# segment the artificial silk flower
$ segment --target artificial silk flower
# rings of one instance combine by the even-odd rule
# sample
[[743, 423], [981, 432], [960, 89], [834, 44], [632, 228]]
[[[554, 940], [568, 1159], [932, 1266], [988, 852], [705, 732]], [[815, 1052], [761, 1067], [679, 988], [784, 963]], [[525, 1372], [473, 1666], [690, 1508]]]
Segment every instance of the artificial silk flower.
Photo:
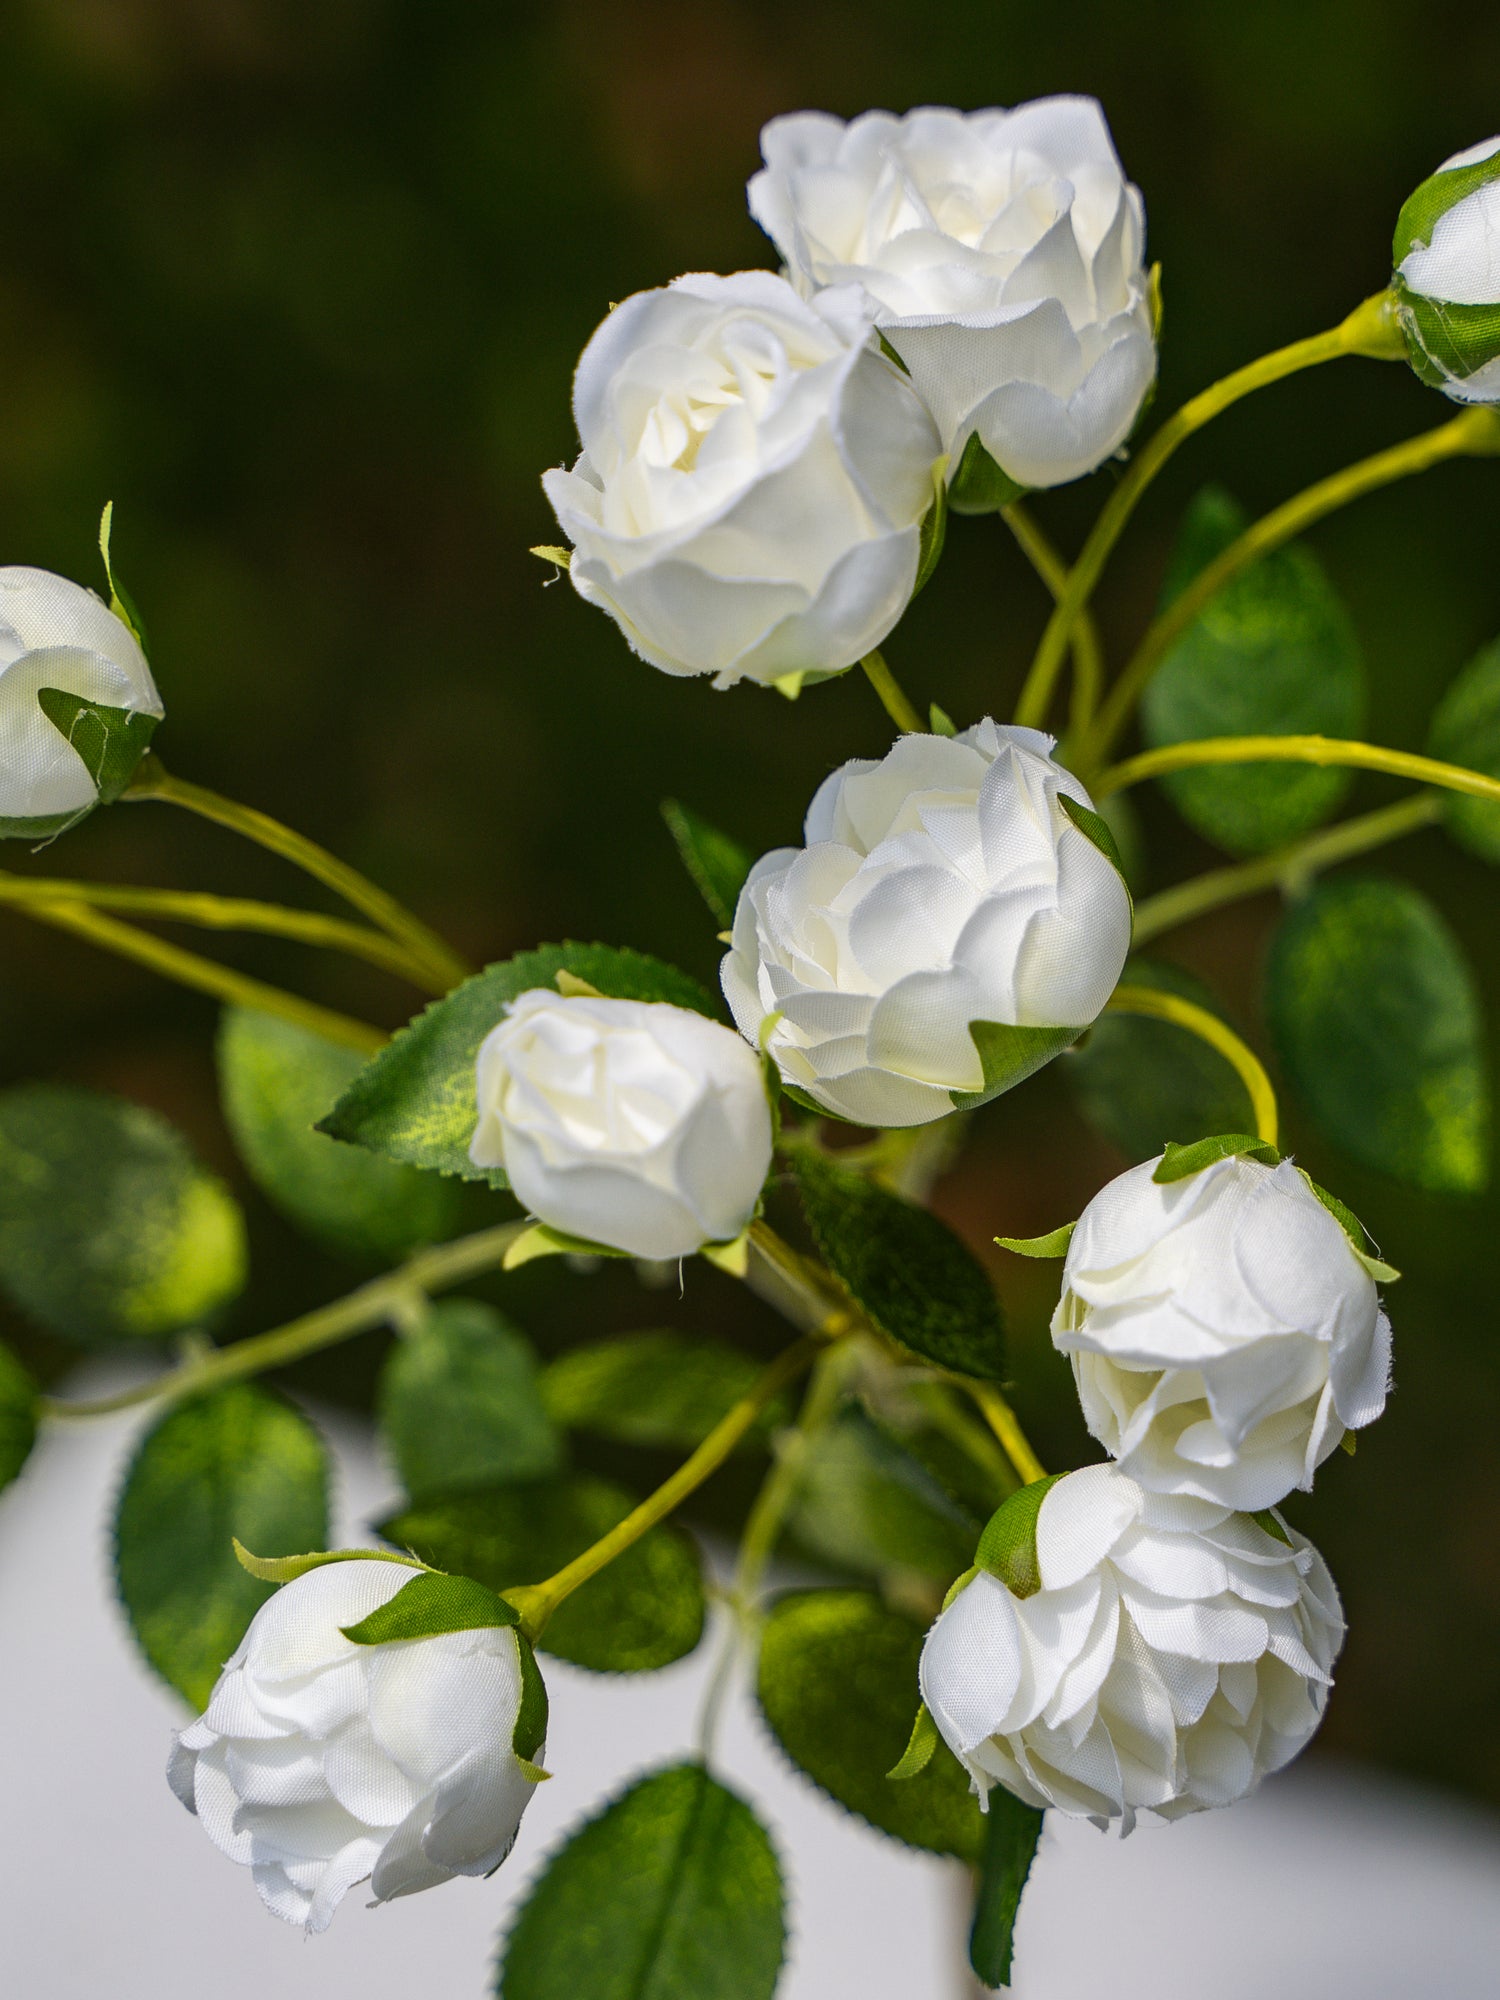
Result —
[[873, 110], [847, 122], [812, 111], [776, 118], [762, 132], [764, 167], [749, 183], [750, 210], [777, 247], [793, 283], [809, 298], [828, 285], [858, 284], [873, 303], [880, 333], [902, 360], [937, 423], [962, 503], [969, 443], [975, 438], [1014, 487], [1051, 487], [1091, 471], [1126, 442], [1155, 377], [1156, 355], [1141, 196], [1125, 178], [1101, 109], [1093, 99], [1062, 96], [1003, 110], [917, 109], [901, 117]]
[[1380, 1416], [1387, 1394], [1392, 1336], [1373, 1279], [1341, 1225], [1290, 1160], [1271, 1167], [1252, 1158], [1230, 1156], [1186, 1178], [1159, 1185], [1152, 1160], [1112, 1180], [1087, 1206], [1070, 1240], [1052, 1332], [1055, 1345], [1070, 1356], [1088, 1428], [1134, 1479], [1156, 1492], [1194, 1495], [1222, 1505], [1253, 1510], [1279, 1502], [1294, 1488], [1310, 1489], [1315, 1471], [1347, 1434]]
[[203, 1716], [178, 1735], [168, 1769], [169, 1784], [225, 1855], [251, 1869], [256, 1888], [272, 1913], [313, 1933], [325, 1930], [347, 1890], [368, 1879], [378, 1903], [466, 1876], [488, 1875], [506, 1858], [535, 1785], [542, 1744], [515, 1748], [524, 1690], [523, 1638], [509, 1625], [361, 1646], [344, 1635], [410, 1584], [415, 1571], [400, 1563], [373, 1559], [331, 1562], [283, 1585], [258, 1612], [216, 1686]]
[[772, 1123], [761, 1062], [732, 1030], [675, 1005], [534, 990], [521, 994], [479, 1049], [476, 1073], [478, 1121], [469, 1153], [476, 1165], [503, 1169], [517, 1197], [539, 1221], [559, 1231], [644, 1258], [669, 1260], [738, 1235], [755, 1213], [772, 1158]]
[[1400, 211], [1393, 244], [1397, 312], [1413, 366], [1421, 378], [1459, 403], [1500, 404], [1500, 139], [1498, 135], [1450, 158], [1414, 192]]
[[919, 1667], [923, 1701], [983, 1800], [996, 1782], [1027, 1802], [1130, 1831], [1141, 1811], [1169, 1819], [1234, 1802], [1299, 1753], [1320, 1723], [1345, 1627], [1338, 1595], [1317, 1550], [1273, 1515], [1258, 1520], [1200, 1500], [1150, 1495], [1113, 1465], [1096, 1465], [1050, 1482], [1035, 1519], [1034, 1563], [1023, 1594], [983, 1567], [961, 1588], [927, 1635]]
[[[143, 752], [152, 725], [164, 710], [141, 646], [132, 630], [90, 590], [42, 569], [0, 566], [0, 833], [32, 838], [58, 831], [91, 809], [100, 799], [100, 768], [123, 780], [130, 772], [120, 759], [128, 745], [130, 768]], [[103, 730], [77, 720], [78, 700], [117, 712], [111, 755], [101, 763]], [[44, 697], [55, 710], [50, 717], [41, 703]]]
[[748, 1041], [764, 1041], [785, 1082], [814, 1104], [860, 1124], [888, 1127], [923, 1124], [1018, 1081], [1073, 1040], [1104, 1009], [1131, 943], [1131, 901], [1083, 785], [1051, 757], [1051, 736], [987, 720], [955, 737], [904, 735], [882, 761], [851, 760], [825, 780], [808, 808], [804, 848], [775, 850], [755, 864], [740, 897], [721, 980], [736, 1022]]
[[877, 349], [861, 295], [845, 287], [809, 304], [770, 272], [752, 271], [729, 276], [691, 275], [617, 305], [590, 340], [577, 369], [573, 404], [583, 452], [573, 468], [545, 473], [543, 487], [574, 550], [569, 573], [580, 595], [608, 611], [640, 656], [673, 675], [713, 674], [716, 686], [828, 676], [852, 665], [890, 633], [914, 592], [942, 446], [907, 378]]

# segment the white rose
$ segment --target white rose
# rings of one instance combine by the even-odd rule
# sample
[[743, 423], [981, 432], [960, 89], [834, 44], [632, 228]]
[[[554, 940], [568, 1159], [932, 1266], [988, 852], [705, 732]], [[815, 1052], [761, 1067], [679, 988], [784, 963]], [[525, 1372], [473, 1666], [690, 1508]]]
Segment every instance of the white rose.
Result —
[[1131, 940], [1131, 900], [1115, 865], [1069, 815], [1066, 800], [1104, 840], [1084, 787], [1051, 758], [1052, 737], [987, 720], [956, 737], [905, 735], [880, 763], [853, 759], [823, 782], [806, 816], [806, 848], [775, 850], [756, 863], [741, 895], [721, 982], [742, 1035], [757, 1042], [767, 1016], [779, 1016], [766, 1042], [785, 1082], [817, 1105], [861, 1124], [890, 1127], [921, 1124], [1018, 1081], [1071, 1042], [1102, 1010], [1119, 977]]
[[1149, 283], [1143, 262], [1144, 212], [1139, 192], [1126, 181], [1100, 107], [1092, 99], [1056, 96], [1010, 110], [868, 112], [848, 124], [819, 112], [776, 118], [761, 134], [765, 168], [749, 182], [750, 210], [775, 243], [799, 291], [855, 281], [873, 298], [880, 327], [936, 420], [954, 477], [973, 436], [1017, 487], [1051, 487], [1088, 473], [1125, 444], [1155, 376], [1156, 357]]
[[342, 1634], [389, 1602], [418, 1573], [402, 1564], [372, 1559], [329, 1562], [282, 1586], [257, 1614], [217, 1684], [203, 1717], [178, 1735], [167, 1773], [174, 1791], [229, 1859], [250, 1866], [262, 1900], [274, 1914], [314, 1932], [325, 1930], [346, 1891], [368, 1878], [379, 1903], [462, 1876], [488, 1875], [508, 1855], [535, 1782], [541, 1743], [514, 1743], [523, 1703], [523, 1639], [508, 1625], [361, 1646]]
[[469, 1153], [477, 1166], [503, 1168], [517, 1197], [537, 1219], [557, 1230], [648, 1259], [669, 1260], [738, 1235], [754, 1215], [772, 1160], [772, 1124], [761, 1063], [733, 1031], [680, 1006], [534, 990], [521, 994], [480, 1047], [477, 1062], [478, 1122]]
[[[982, 1798], [997, 1781], [1027, 1802], [1130, 1831], [1140, 1811], [1168, 1818], [1234, 1802], [1299, 1753], [1320, 1723], [1345, 1627], [1338, 1595], [1317, 1551], [1277, 1519], [1275, 1533], [1252, 1518], [1199, 1501], [1148, 1495], [1114, 1466], [1099, 1464], [1052, 1482], [1035, 1517], [1034, 1565], [1023, 1596], [982, 1567], [960, 1591], [927, 1635], [919, 1669], [923, 1701]], [[1006, 1505], [1035, 1502], [1033, 1488]]]
[[1500, 139], [1498, 135], [1449, 159], [1413, 193], [1401, 211], [1394, 238], [1394, 289], [1398, 314], [1414, 367], [1422, 378], [1459, 403], [1500, 403]]
[[717, 686], [841, 672], [881, 643], [913, 595], [941, 445], [922, 405], [901, 373], [875, 348], [864, 301], [848, 289], [807, 305], [781, 278], [755, 270], [728, 277], [693, 274], [617, 306], [593, 336], [578, 366], [573, 404], [583, 452], [573, 469], [548, 471], [543, 486], [574, 549], [570, 577], [581, 595], [609, 611], [637, 653], [672, 675], [715, 674]]
[[1315, 1469], [1351, 1430], [1372, 1422], [1384, 1408], [1390, 1364], [1390, 1329], [1373, 1281], [1342, 1227], [1289, 1160], [1273, 1167], [1235, 1156], [1165, 1185], [1153, 1181], [1154, 1160], [1120, 1175], [1090, 1201], [1071, 1238], [1051, 1334], [1057, 1347], [1070, 1355], [1088, 1429], [1139, 1483], [1158, 1492], [1190, 1494], [1228, 1506], [1258, 1510], [1312, 1484]]
[[[13, 832], [28, 837], [54, 830], [91, 809], [100, 791], [88, 764], [39, 704], [38, 695], [50, 689], [142, 718], [160, 719], [164, 710], [144, 655], [132, 631], [90, 591], [50, 572], [24, 566], [0, 567], [0, 833]], [[143, 732], [135, 756], [146, 747]]]

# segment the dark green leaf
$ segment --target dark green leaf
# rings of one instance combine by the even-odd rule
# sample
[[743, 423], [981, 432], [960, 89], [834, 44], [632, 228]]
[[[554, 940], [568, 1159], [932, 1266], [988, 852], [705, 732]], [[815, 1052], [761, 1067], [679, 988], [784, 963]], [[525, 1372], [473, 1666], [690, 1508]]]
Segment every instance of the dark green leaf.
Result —
[[[609, 1482], [582, 1474], [468, 1492], [414, 1506], [378, 1524], [384, 1538], [438, 1568], [472, 1577], [495, 1591], [545, 1580], [614, 1527], [634, 1506], [631, 1496]], [[693, 1651], [703, 1633], [704, 1597], [697, 1555], [688, 1538], [673, 1527], [654, 1528], [564, 1601], [545, 1628], [542, 1650], [596, 1671], [643, 1671], [663, 1666]]]
[[1049, 1491], [1065, 1473], [1039, 1478], [1008, 1497], [986, 1524], [975, 1552], [976, 1565], [1002, 1581], [1015, 1597], [1028, 1598], [1042, 1587], [1036, 1547], [1037, 1522], [1041, 1506]]
[[1167, 1142], [1162, 1159], [1152, 1176], [1153, 1183], [1166, 1185], [1190, 1178], [1227, 1157], [1247, 1157], [1269, 1166], [1278, 1165], [1282, 1156], [1276, 1148], [1252, 1134], [1233, 1132], [1212, 1136], [1187, 1145]]
[[1470, 1193], [1487, 1182], [1490, 1090], [1478, 997], [1460, 946], [1435, 908], [1412, 887], [1387, 880], [1342, 878], [1322, 883], [1287, 913], [1273, 942], [1268, 971], [1268, 1020], [1287, 1075], [1328, 1137], [1361, 1162], [1434, 1193]]
[[906, 1347], [943, 1366], [981, 1377], [998, 1378], [1004, 1364], [1004, 1332], [999, 1304], [984, 1269], [953, 1232], [937, 1218], [811, 1149], [800, 1149], [795, 1157], [795, 1172], [806, 1215], [820, 1254], [875, 1324]]
[[787, 1524], [802, 1548], [834, 1566], [869, 1575], [910, 1573], [942, 1587], [969, 1562], [980, 1520], [956, 1502], [934, 1475], [887, 1432], [857, 1410], [850, 1409], [823, 1430], [802, 1471]]
[[917, 1671], [924, 1635], [924, 1626], [863, 1590], [815, 1590], [785, 1595], [774, 1604], [763, 1630], [756, 1694], [769, 1728], [790, 1760], [831, 1798], [879, 1829], [912, 1846], [977, 1862], [982, 1847], [981, 1816], [965, 1773], [942, 1743], [919, 1775], [897, 1781], [887, 1775], [902, 1757], [919, 1697]]
[[977, 1092], [952, 1091], [953, 1106], [959, 1110], [972, 1110], [1027, 1079], [1066, 1049], [1085, 1032], [1082, 1026], [1034, 1027], [979, 1021], [968, 1024], [983, 1070], [983, 1084]]
[[[1361, 736], [1367, 707], [1362, 652], [1348, 613], [1314, 555], [1295, 544], [1265, 556], [1222, 588], [1159, 665], [1146, 690], [1141, 709], [1143, 734], [1151, 747], [1213, 736], [1312, 733], [1344, 738]], [[1232, 853], [1256, 853], [1295, 838], [1329, 817], [1347, 788], [1349, 775], [1341, 769], [1282, 763], [1222, 766], [1176, 773], [1163, 781], [1182, 815], [1205, 836]], [[1219, 489], [1206, 489], [1191, 507], [1168, 582], [1163, 606], [1242, 532], [1248, 517]]]
[[747, 849], [674, 798], [662, 801], [661, 812], [687, 870], [716, 921], [724, 928], [733, 923], [736, 904], [754, 858]]
[[969, 1945], [971, 1966], [983, 1984], [996, 1989], [1009, 1985], [1012, 1966], [1014, 1928], [1024, 1887], [1034, 1860], [1043, 1825], [1043, 1812], [1020, 1801], [998, 1784], [990, 1790], [978, 1889]]
[[670, 1003], [714, 1017], [719, 1011], [705, 989], [673, 967], [634, 951], [593, 944], [546, 945], [486, 969], [425, 1010], [369, 1063], [318, 1128], [340, 1139], [409, 1164], [504, 1187], [503, 1172], [475, 1167], [467, 1155], [476, 1122], [474, 1066], [481, 1041], [503, 1018], [507, 1005], [528, 989], [554, 986], [558, 972], [564, 969], [608, 996]]
[[314, 1129], [365, 1066], [361, 1056], [285, 1019], [241, 1008], [228, 1008], [223, 1016], [218, 1045], [219, 1088], [226, 1119], [242, 1158], [261, 1191], [288, 1219], [334, 1250], [361, 1259], [398, 1263], [420, 1246], [444, 1239], [455, 1228], [459, 1190], [442, 1179], [341, 1144]]
[[[718, 1340], [674, 1331], [653, 1331], [624, 1336], [576, 1349], [550, 1362], [541, 1378], [541, 1398], [555, 1423], [632, 1445], [683, 1452], [693, 1450], [755, 1382], [761, 1370], [750, 1357]], [[784, 1402], [765, 1411], [761, 1425], [768, 1429], [786, 1420]]]
[[552, 1857], [522, 1906], [509, 1935], [496, 1988], [501, 2000], [772, 2000], [786, 1949], [782, 1881], [771, 1841], [750, 1807], [694, 1763], [651, 1772], [576, 1830]]
[[236, 1385], [172, 1410], [145, 1436], [135, 1453], [119, 1498], [115, 1523], [116, 1576], [120, 1597], [141, 1650], [157, 1672], [199, 1709], [271, 1587], [245, 1572], [234, 1554], [234, 1538], [266, 1556], [318, 1548], [327, 1540], [327, 1461], [320, 1437], [300, 1414], [253, 1385]]
[[19, 1474], [28, 1457], [36, 1436], [38, 1391], [30, 1375], [6, 1348], [0, 1345], [0, 1490], [10, 1484]]
[[516, 1609], [497, 1594], [469, 1577], [418, 1571], [387, 1602], [358, 1623], [342, 1629], [344, 1636], [359, 1645], [375, 1645], [464, 1631], [513, 1627], [520, 1623]]
[[[1134, 1163], [1161, 1153], [1167, 1141], [1189, 1142], [1203, 1135], [1252, 1127], [1255, 1117], [1243, 1083], [1229, 1061], [1196, 1036], [1175, 1024], [1121, 1012], [1103, 1014], [1061, 1069], [1086, 1120]], [[1124, 980], [1177, 994], [1217, 1014], [1223, 1014], [1210, 990], [1194, 976], [1171, 964], [1136, 958], [1127, 967]]]
[[948, 500], [953, 511], [962, 514], [981, 514], [995, 512], [1023, 497], [1029, 489], [1020, 484], [1004, 471], [985, 447], [976, 431], [968, 439], [949, 487]]
[[[1500, 644], [1499, 640], [1479, 653], [1448, 688], [1433, 718], [1429, 745], [1432, 756], [1500, 779]], [[1500, 864], [1500, 803], [1446, 790], [1441, 795], [1446, 825], [1457, 840], [1486, 861]]]
[[487, 1303], [462, 1299], [446, 1299], [427, 1307], [417, 1328], [394, 1346], [385, 1364], [379, 1390], [380, 1429], [407, 1492], [417, 1499], [436, 1493], [546, 1476], [561, 1469], [562, 1445], [542, 1400], [532, 1351], [527, 1340]]
[[200, 1166], [181, 1135], [158, 1114], [116, 1098], [72, 1086], [23, 1085], [0, 1095], [0, 1283], [26, 1312], [53, 1332], [84, 1341], [160, 1337], [210, 1321], [238, 1292], [245, 1276], [245, 1242], [241, 1211], [224, 1185]]

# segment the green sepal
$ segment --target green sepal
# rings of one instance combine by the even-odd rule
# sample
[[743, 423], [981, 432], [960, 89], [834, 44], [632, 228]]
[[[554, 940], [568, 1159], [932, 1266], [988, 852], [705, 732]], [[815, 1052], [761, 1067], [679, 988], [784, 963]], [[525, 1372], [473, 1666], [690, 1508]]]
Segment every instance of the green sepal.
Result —
[[149, 652], [144, 624], [130, 596], [120, 584], [113, 570], [111, 551], [113, 500], [106, 503], [101, 515], [99, 534], [99, 547], [110, 592], [110, 610], [132, 633], [144, 652]]
[[1076, 1221], [1064, 1224], [1050, 1232], [1030, 1239], [997, 1236], [994, 1240], [997, 1245], [1015, 1254], [1034, 1259], [1057, 1259], [1066, 1255], [1072, 1235], [1077, 1225]]
[[1356, 1455], [1357, 1447], [1357, 1434], [1353, 1431], [1346, 1431], [1340, 1441], [1340, 1449], [1348, 1456], [1352, 1458]]
[[1290, 1536], [1285, 1526], [1275, 1513], [1274, 1509], [1266, 1508], [1253, 1513], [1251, 1517], [1265, 1532], [1286, 1546], [1292, 1547]]
[[1452, 383], [1460, 383], [1500, 355], [1500, 303], [1459, 304], [1430, 299], [1412, 290], [1398, 274], [1391, 283], [1397, 302], [1397, 315], [1413, 370], [1428, 385], [1444, 390]]
[[1034, 1860], [1043, 1825], [1043, 1813], [997, 1785], [992, 1787], [987, 1802], [985, 1837], [969, 1943], [970, 1964], [983, 1985], [992, 1989], [1007, 1986], [1011, 1978], [1014, 1928], [1024, 1887]]
[[551, 1776], [535, 1763], [545, 1741], [549, 1717], [548, 1697], [532, 1644], [524, 1631], [517, 1630], [517, 1639], [521, 1678], [521, 1700], [512, 1737], [512, 1747], [527, 1777], [534, 1783]]
[[1152, 1176], [1153, 1182], [1166, 1185], [1192, 1177], [1223, 1159], [1234, 1157], [1246, 1157], [1273, 1167], [1281, 1163], [1282, 1155], [1273, 1145], [1253, 1135], [1235, 1133], [1212, 1136], [1184, 1146], [1168, 1140], [1161, 1160]]
[[982, 1066], [983, 1084], [978, 1091], [950, 1091], [953, 1108], [963, 1111], [974, 1109], [1027, 1079], [1075, 1042], [1085, 1031], [1085, 1026], [1033, 1027], [974, 1020], [968, 1027]]
[[900, 1782], [914, 1778], [926, 1769], [938, 1747], [939, 1735], [936, 1724], [926, 1706], [923, 1702], [918, 1708], [908, 1743], [898, 1763], [886, 1774], [891, 1781]]
[[967, 515], [993, 513], [1023, 497], [1030, 489], [1013, 479], [996, 461], [975, 432], [969, 436], [952, 479], [949, 484], [948, 502], [955, 512]]
[[40, 1397], [37, 1386], [30, 1374], [5, 1346], [0, 1346], [0, 1489], [5, 1488], [19, 1475], [36, 1441]]
[[705, 1260], [734, 1278], [743, 1280], [747, 1276], [749, 1264], [750, 1232], [748, 1227], [733, 1239], [704, 1243], [698, 1252]]
[[1431, 175], [1409, 196], [1399, 212], [1393, 236], [1392, 263], [1397, 270], [1415, 247], [1429, 245], [1437, 221], [1458, 202], [1500, 177], [1500, 146], [1487, 157], [1462, 167], [1441, 170]]
[[957, 736], [958, 728], [946, 711], [937, 702], [931, 702], [929, 709], [929, 731], [934, 735], [950, 738]]
[[554, 565], [565, 572], [570, 571], [573, 551], [567, 547], [559, 545], [534, 545], [528, 551], [540, 559]]
[[453, 1632], [518, 1626], [521, 1618], [515, 1607], [498, 1594], [470, 1578], [422, 1569], [385, 1604], [357, 1623], [341, 1630], [344, 1636], [359, 1645], [372, 1645], [437, 1636]]
[[1317, 1183], [1300, 1166], [1297, 1170], [1310, 1190], [1339, 1223], [1348, 1238], [1355, 1256], [1371, 1277], [1382, 1283], [1396, 1282], [1401, 1276], [1401, 1272], [1374, 1255], [1370, 1246], [1371, 1240], [1363, 1225], [1346, 1204]]
[[949, 498], [945, 476], [948, 462], [946, 455], [935, 461], [932, 470], [933, 500], [921, 524], [918, 567], [912, 593], [913, 597], [921, 591], [934, 573], [941, 558], [945, 544]]
[[960, 1594], [979, 1574], [979, 1568], [976, 1564], [971, 1566], [954, 1579], [945, 1593], [940, 1609], [944, 1612], [948, 1610]]
[[976, 1566], [999, 1579], [1018, 1599], [1031, 1596], [1042, 1587], [1036, 1544], [1037, 1521], [1042, 1503], [1053, 1486], [1067, 1474], [1059, 1473], [1032, 1482], [1007, 1498], [983, 1529], [976, 1552]]
[[375, 1561], [398, 1564], [419, 1571], [425, 1571], [427, 1566], [410, 1556], [366, 1548], [311, 1552], [278, 1558], [256, 1556], [235, 1537], [231, 1537], [234, 1553], [241, 1567], [259, 1580], [279, 1585], [295, 1580], [316, 1569], [330, 1564], [351, 1561]]
[[1124, 882], [1126, 874], [1124, 861], [1113, 831], [1103, 817], [1091, 808], [1084, 805], [1065, 792], [1060, 791], [1057, 795], [1058, 803], [1075, 828], [1098, 849], [1111, 864]]
[[715, 919], [723, 926], [732, 925], [738, 900], [754, 858], [746, 848], [675, 798], [662, 800], [660, 811], [686, 870]]
[[545, 1224], [535, 1224], [521, 1233], [507, 1249], [502, 1267], [507, 1272], [540, 1258], [556, 1255], [574, 1255], [592, 1257], [623, 1258], [629, 1256], [628, 1252], [556, 1230]]
[[99, 803], [110, 804], [124, 792], [149, 747], [161, 718], [148, 713], [103, 705], [58, 688], [41, 688], [36, 699], [45, 716], [81, 758], [95, 786]]

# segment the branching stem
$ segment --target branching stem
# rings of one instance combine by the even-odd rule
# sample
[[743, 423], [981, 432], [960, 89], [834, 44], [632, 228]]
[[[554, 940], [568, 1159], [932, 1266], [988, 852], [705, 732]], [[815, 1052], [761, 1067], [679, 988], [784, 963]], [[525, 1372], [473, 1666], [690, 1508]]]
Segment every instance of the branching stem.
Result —
[[1332, 739], [1314, 735], [1215, 737], [1170, 745], [1129, 758], [1103, 772], [1091, 788], [1098, 798], [1146, 780], [1184, 769], [1213, 765], [1255, 762], [1299, 762], [1313, 765], [1370, 769], [1500, 803], [1500, 779], [1427, 757], [1352, 740]]
[[[1069, 732], [1076, 737], [1089, 727], [1102, 692], [1104, 669], [1103, 654], [1095, 622], [1086, 607], [1077, 614], [1072, 631], [1073, 678], [1069, 714]], [[1055, 601], [1060, 600], [1067, 586], [1068, 570], [1065, 562], [1022, 505], [1018, 501], [1000, 510], [1001, 517]]]

